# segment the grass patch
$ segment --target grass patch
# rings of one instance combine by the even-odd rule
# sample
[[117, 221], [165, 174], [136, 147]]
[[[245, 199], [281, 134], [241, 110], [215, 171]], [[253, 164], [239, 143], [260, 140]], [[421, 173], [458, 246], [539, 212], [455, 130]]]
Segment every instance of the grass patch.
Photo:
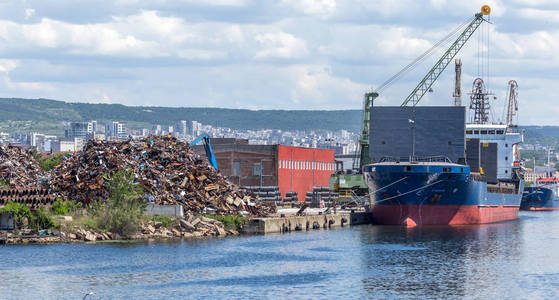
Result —
[[160, 222], [163, 224], [163, 227], [169, 228], [179, 223], [177, 221], [175, 218], [172, 218], [167, 216], [159, 215], [144, 215], [143, 217], [144, 221], [149, 222], [149, 221]]
[[75, 203], [71, 201], [63, 201], [62, 198], [57, 198], [53, 204], [51, 208], [52, 212], [56, 215], [67, 215], [74, 214], [76, 211], [81, 210], [83, 204], [79, 203]]
[[70, 222], [56, 221], [58, 222], [60, 226], [62, 231], [67, 232], [74, 232], [76, 227], [77, 228], [82, 228], [86, 230], [94, 229], [98, 229], [98, 223], [96, 218], [92, 216], [88, 215], [80, 215], [76, 216], [73, 216], [73, 220]]
[[61, 227], [57, 224], [56, 224], [52, 217], [48, 215], [47, 210], [43, 207], [42, 207], [37, 210], [36, 211], [34, 216], [32, 219], [32, 223], [31, 227], [35, 230], [39, 231], [38, 230], [54, 228], [59, 228]]
[[11, 188], [7, 181], [4, 178], [0, 178], [0, 189], [7, 189]]
[[113, 174], [109, 182], [109, 191], [111, 196], [104, 204], [97, 207], [92, 207], [90, 211], [94, 212], [99, 229], [117, 233], [123, 236], [127, 237], [137, 233], [140, 227], [140, 223], [143, 218], [143, 213], [147, 204], [143, 198], [143, 190], [139, 185], [134, 183], [135, 176], [132, 170], [122, 170]]
[[242, 216], [234, 215], [203, 215], [206, 217], [214, 219], [219, 221], [223, 223], [226, 230], [227, 229], [233, 229], [237, 230], [242, 228], [242, 226], [247, 219], [248, 221], [248, 218]]
[[39, 165], [43, 170], [48, 171], [52, 169], [56, 166], [63, 162], [64, 158], [66, 154], [62, 153], [59, 153], [49, 157], [44, 158], [39, 155], [34, 149], [31, 153], [34, 158], [36, 159], [39, 164]]

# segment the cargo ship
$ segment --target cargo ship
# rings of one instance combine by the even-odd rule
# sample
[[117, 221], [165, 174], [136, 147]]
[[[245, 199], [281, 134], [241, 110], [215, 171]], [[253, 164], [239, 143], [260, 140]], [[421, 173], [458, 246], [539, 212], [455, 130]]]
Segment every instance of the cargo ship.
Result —
[[526, 187], [522, 199], [520, 209], [523, 210], [539, 211], [540, 210], [554, 210], [559, 209], [559, 199], [557, 195], [559, 194], [559, 178], [550, 178], [540, 178], [536, 180], [536, 186]]
[[[376, 149], [370, 152], [374, 161], [386, 153], [441, 153], [450, 155], [434, 156], [385, 156], [363, 168], [364, 178], [368, 186], [372, 204], [371, 211], [374, 224], [411, 226], [422, 225], [459, 225], [493, 223], [517, 219], [524, 188], [524, 184], [516, 155], [516, 145], [523, 141], [522, 134], [514, 132], [505, 125], [485, 124], [464, 124], [464, 117], [460, 118], [462, 111], [454, 107], [418, 107], [413, 109], [414, 122], [411, 139], [406, 134], [410, 126], [406, 126], [408, 115], [405, 109], [396, 110], [388, 107], [378, 107], [373, 111], [372, 120], [371, 147]], [[408, 149], [401, 140], [422, 141]], [[437, 128], [447, 128], [443, 132]], [[392, 132], [386, 128], [392, 128]]]

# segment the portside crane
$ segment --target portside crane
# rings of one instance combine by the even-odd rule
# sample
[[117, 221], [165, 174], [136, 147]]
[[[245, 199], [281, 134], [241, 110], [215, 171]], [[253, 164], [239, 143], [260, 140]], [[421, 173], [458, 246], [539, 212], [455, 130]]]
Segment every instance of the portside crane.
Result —
[[218, 166], [216, 158], [214, 154], [213, 149], [211, 145], [210, 139], [208, 135], [204, 133], [198, 137], [190, 143], [190, 147], [192, 147], [202, 141], [203, 141], [204, 149], [205, 149], [206, 155], [210, 164], [218, 171]]
[[[460, 26], [436, 44], [382, 84], [381, 84], [377, 90], [365, 94], [363, 123], [361, 133], [358, 142], [358, 155], [359, 159], [358, 163], [354, 161], [353, 170], [358, 171], [354, 174], [346, 174], [344, 170], [338, 169], [330, 178], [330, 189], [335, 192], [342, 194], [348, 195], [348, 193], [360, 195], [362, 192], [366, 194], [367, 188], [362, 175], [362, 167], [370, 163], [369, 148], [370, 111], [373, 105], [374, 100], [379, 97], [380, 92], [414, 68], [428, 56], [432, 54], [435, 49], [449, 39], [464, 26]], [[481, 12], [474, 15], [474, 17], [451, 45], [404, 101], [401, 105], [402, 107], [410, 105], [415, 107], [426, 93], [431, 90], [433, 84], [464, 45], [480, 25], [487, 20], [483, 17], [489, 15], [491, 11], [490, 7], [486, 5], [481, 8]]]
[[482, 7], [481, 12], [476, 14], [470, 23], [438, 61], [435, 64], [404, 101], [401, 106], [405, 106], [410, 105], [415, 107], [426, 93], [429, 91], [434, 83], [452, 60], [481, 24], [485, 21], [484, 16], [489, 15], [491, 10], [489, 6], [486, 5]]

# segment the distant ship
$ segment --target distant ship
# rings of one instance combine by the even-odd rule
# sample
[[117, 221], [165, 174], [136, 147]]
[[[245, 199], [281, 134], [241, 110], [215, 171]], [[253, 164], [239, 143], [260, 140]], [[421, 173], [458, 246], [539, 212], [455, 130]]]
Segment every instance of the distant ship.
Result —
[[559, 178], [540, 178], [536, 180], [536, 186], [526, 187], [523, 195], [520, 210], [529, 210], [533, 211], [538, 210], [552, 210], [559, 209], [559, 200], [558, 196], [559, 192]]
[[506, 125], [482, 124], [466, 124], [466, 159], [468, 163], [455, 163], [443, 156], [436, 157], [384, 158], [378, 162], [364, 167], [364, 174], [373, 204], [372, 209], [373, 220], [376, 224], [414, 226], [419, 225], [458, 225], [491, 223], [517, 219], [524, 187], [524, 181], [519, 173], [520, 169], [515, 153], [516, 145], [522, 141], [522, 135], [511, 131]]

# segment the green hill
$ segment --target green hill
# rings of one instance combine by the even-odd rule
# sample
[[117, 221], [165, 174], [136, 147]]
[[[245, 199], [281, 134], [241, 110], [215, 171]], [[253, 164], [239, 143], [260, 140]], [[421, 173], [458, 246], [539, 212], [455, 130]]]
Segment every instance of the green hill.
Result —
[[205, 124], [236, 129], [269, 129], [292, 130], [341, 130], [358, 131], [360, 127], [360, 121], [362, 117], [360, 110], [316, 111], [298, 110], [249, 110], [243, 109], [163, 107], [128, 106], [117, 104], [68, 103], [61, 101], [41, 99], [0, 98], [0, 104], [2, 108], [0, 112], [0, 131], [10, 132], [34, 130], [49, 133], [61, 134], [65, 122], [96, 120], [101, 123], [111, 121], [121, 121], [126, 123], [130, 129], [146, 127], [151, 128], [152, 124], [171, 125], [180, 120], [194, 120]]
[[[344, 129], [349, 131], [358, 132], [361, 124], [362, 114], [361, 110], [344, 110], [322, 111], [300, 110], [248, 110], [244, 109], [165, 107], [128, 106], [117, 104], [68, 103], [61, 101], [41, 99], [0, 98], [0, 132], [6, 132], [10, 133], [35, 131], [49, 134], [64, 135], [64, 122], [97, 120], [100, 124], [112, 121], [123, 121], [130, 129], [149, 128], [154, 124], [172, 125], [181, 120], [197, 121], [205, 124], [236, 129], [269, 129], [292, 130], [327, 130], [334, 131]], [[522, 126], [526, 130], [525, 143], [540, 143], [550, 145], [556, 144], [559, 139], [559, 126]]]

